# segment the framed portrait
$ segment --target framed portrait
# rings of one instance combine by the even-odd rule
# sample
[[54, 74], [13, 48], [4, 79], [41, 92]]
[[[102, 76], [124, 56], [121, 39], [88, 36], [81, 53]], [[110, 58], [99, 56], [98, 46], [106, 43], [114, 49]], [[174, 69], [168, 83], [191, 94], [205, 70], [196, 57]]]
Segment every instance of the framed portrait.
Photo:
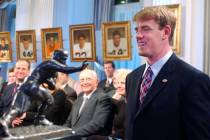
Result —
[[36, 39], [35, 30], [25, 30], [23, 31], [16, 31], [16, 41], [17, 55], [17, 59], [20, 60], [27, 60], [32, 62], [36, 62]]
[[54, 50], [61, 49], [63, 48], [62, 35], [62, 29], [60, 28], [48, 28], [44, 29], [41, 29], [41, 33], [42, 47], [42, 56], [43, 60], [47, 60], [51, 59], [52, 55], [54, 51]]
[[11, 42], [10, 33], [8, 32], [0, 32], [0, 62], [11, 62], [12, 60], [12, 49]]
[[181, 5], [179, 4], [175, 4], [171, 5], [166, 5], [166, 7], [167, 7], [175, 14], [176, 18], [176, 26], [174, 31], [173, 40], [173, 46], [172, 44], [173, 48], [172, 46], [173, 51], [177, 54], [180, 54], [181, 50], [181, 44], [180, 40], [181, 36], [180, 38], [181, 30]]
[[85, 60], [90, 61], [94, 61], [96, 60], [96, 56], [95, 39], [95, 26], [92, 24], [83, 24], [79, 25], [74, 25], [70, 26], [69, 30], [70, 38], [70, 51], [71, 61], [83, 61]]
[[113, 22], [103, 23], [102, 26], [102, 31], [103, 49], [103, 54], [104, 60], [130, 60], [131, 58], [131, 37], [130, 26], [130, 22], [128, 21], [125, 21], [121, 22]]

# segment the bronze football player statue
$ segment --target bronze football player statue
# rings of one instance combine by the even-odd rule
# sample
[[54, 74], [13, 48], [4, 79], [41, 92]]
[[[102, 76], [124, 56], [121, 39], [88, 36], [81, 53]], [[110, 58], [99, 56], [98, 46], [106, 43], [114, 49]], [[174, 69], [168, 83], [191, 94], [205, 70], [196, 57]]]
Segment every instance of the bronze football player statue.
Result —
[[49, 90], [40, 85], [47, 84], [48, 89], [52, 90], [55, 88], [53, 79], [55, 76], [56, 72], [61, 72], [69, 74], [71, 73], [78, 72], [86, 68], [88, 64], [87, 65], [85, 61], [80, 67], [69, 67], [66, 65], [66, 61], [68, 57], [68, 52], [63, 50], [55, 50], [53, 54], [53, 58], [51, 60], [45, 61], [38, 65], [24, 83], [21, 85], [14, 98], [11, 109], [6, 113], [3, 116], [0, 120], [0, 137], [12, 137], [9, 131], [8, 127], [15, 118], [28, 110], [31, 104], [32, 99], [33, 100], [38, 100], [42, 102], [41, 106], [39, 107], [38, 112], [35, 118], [35, 123], [45, 125], [51, 125], [52, 123], [46, 119], [44, 113], [48, 106], [52, 104], [53, 104], [54, 101], [52, 96]]

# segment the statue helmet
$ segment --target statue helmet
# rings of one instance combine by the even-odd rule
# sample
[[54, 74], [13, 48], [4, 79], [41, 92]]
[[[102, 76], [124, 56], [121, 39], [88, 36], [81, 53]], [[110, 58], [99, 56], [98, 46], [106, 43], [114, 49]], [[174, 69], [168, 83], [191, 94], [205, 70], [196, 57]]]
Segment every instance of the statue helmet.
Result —
[[68, 52], [64, 50], [60, 49], [59, 50], [55, 50], [53, 54], [53, 59], [63, 64], [66, 64], [66, 61], [68, 57]]

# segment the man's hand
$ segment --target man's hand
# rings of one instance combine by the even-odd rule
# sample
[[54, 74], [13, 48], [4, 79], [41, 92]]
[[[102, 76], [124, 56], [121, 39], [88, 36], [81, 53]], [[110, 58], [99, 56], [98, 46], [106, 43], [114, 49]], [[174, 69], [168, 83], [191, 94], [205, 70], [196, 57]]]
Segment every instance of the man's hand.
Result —
[[24, 113], [19, 117], [16, 117], [12, 122], [12, 127], [14, 127], [20, 125], [23, 121], [23, 120], [26, 116], [26, 112]]

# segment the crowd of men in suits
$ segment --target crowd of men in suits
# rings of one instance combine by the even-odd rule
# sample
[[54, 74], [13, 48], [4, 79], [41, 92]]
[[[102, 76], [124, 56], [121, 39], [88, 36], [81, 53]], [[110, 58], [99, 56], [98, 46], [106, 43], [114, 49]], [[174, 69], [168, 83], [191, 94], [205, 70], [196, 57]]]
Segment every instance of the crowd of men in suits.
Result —
[[[106, 73], [107, 78], [99, 83], [99, 81], [95, 71], [87, 69], [81, 72], [79, 76], [79, 83], [69, 78], [68, 74], [57, 72], [55, 81], [56, 89], [53, 91], [51, 91], [54, 98], [54, 103], [45, 113], [47, 119], [57, 125], [65, 125], [72, 128], [74, 134], [86, 137], [93, 135], [98, 135], [107, 136], [111, 134], [114, 115], [117, 109], [113, 105], [113, 101], [111, 98], [115, 93], [115, 89], [113, 85], [113, 75], [115, 70], [115, 66], [112, 61], [108, 61], [104, 63], [105, 75]], [[1, 92], [0, 103], [0, 111], [2, 117], [11, 107], [12, 102], [18, 88], [24, 83], [25, 79], [29, 76], [30, 70], [30, 62], [23, 60], [18, 60], [13, 69], [9, 71], [9, 74], [15, 76], [15, 79], [11, 82], [5, 82], [6, 85], [2, 88]], [[33, 101], [30, 107], [30, 109], [21, 116], [16, 117], [16, 119], [12, 122], [11, 127], [19, 126], [28, 125], [35, 123], [33, 121], [39, 108], [41, 103], [38, 101]], [[84, 99], [86, 97], [88, 101], [84, 103]], [[76, 91], [82, 91], [79, 95]], [[123, 137], [124, 133], [119, 136]], [[8, 81], [10, 81], [10, 76]]]
[[[95, 70], [86, 69], [82, 71], [79, 76], [80, 94], [74, 94], [76, 89], [68, 84], [67, 79], [58, 74], [57, 81], [57, 89], [52, 92], [56, 101], [52, 108], [48, 110], [47, 118], [55, 124], [64, 125], [72, 128], [72, 135], [79, 135], [90, 140], [108, 140], [112, 139], [139, 140], [206, 140], [210, 140], [210, 80], [209, 76], [191, 66], [178, 58], [172, 51], [173, 33], [174, 33], [176, 20], [175, 16], [167, 7], [162, 6], [158, 7], [148, 7], [137, 13], [134, 18], [137, 23], [137, 34], [138, 54], [146, 58], [146, 63], [131, 72], [123, 70], [116, 72], [114, 63], [110, 61], [104, 63], [104, 70], [107, 78], [99, 82]], [[18, 61], [15, 66], [14, 71], [16, 77], [16, 81], [4, 88], [0, 102], [0, 110], [2, 114], [8, 109], [15, 90], [24, 80], [29, 74], [30, 66], [26, 61]], [[57, 111], [63, 110], [66, 105], [60, 106], [67, 98], [73, 105], [67, 109], [72, 111], [55, 119], [54, 117], [58, 115]], [[19, 116], [12, 122], [12, 126], [18, 125], [22, 123], [29, 113], [27, 111], [25, 116]]]

